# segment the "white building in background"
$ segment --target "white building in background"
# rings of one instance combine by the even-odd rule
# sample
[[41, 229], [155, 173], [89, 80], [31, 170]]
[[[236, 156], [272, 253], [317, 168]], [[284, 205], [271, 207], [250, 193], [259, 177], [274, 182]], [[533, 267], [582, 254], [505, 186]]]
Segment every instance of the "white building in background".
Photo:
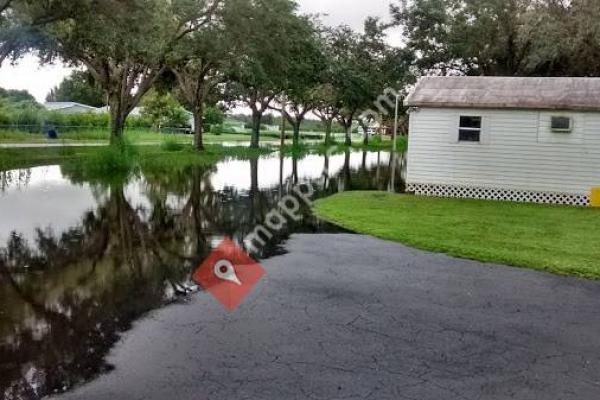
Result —
[[[141, 107], [135, 107], [128, 116], [132, 116], [137, 117], [142, 115], [142, 112], [143, 108]], [[94, 112], [97, 113], [107, 113], [111, 112], [109, 106], [102, 106], [104, 107], [96, 108]]]
[[55, 111], [60, 113], [69, 114], [94, 113], [98, 112], [98, 108], [79, 103], [73, 102], [45, 102], [44, 107], [49, 111]]
[[[109, 106], [104, 106], [98, 108], [75, 102], [45, 102], [44, 107], [49, 111], [53, 111], [65, 114], [74, 114], [91, 113], [100, 114], [109, 113]], [[195, 123], [192, 112], [185, 110], [187, 116], [191, 131], [194, 131]], [[143, 107], [135, 107], [128, 116], [138, 117], [142, 115]]]
[[529, 202], [589, 205], [591, 188], [600, 186], [600, 78], [524, 78], [502, 77], [426, 77], [421, 80], [404, 103], [410, 108], [410, 121], [407, 180], [408, 189], [418, 195], [475, 198]]

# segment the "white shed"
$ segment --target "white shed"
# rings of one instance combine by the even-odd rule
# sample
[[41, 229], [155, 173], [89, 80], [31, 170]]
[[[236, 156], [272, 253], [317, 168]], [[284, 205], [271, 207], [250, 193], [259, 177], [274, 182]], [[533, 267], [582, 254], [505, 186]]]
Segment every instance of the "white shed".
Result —
[[408, 190], [418, 195], [473, 198], [529, 202], [589, 205], [591, 188], [600, 186], [600, 78], [528, 78], [506, 77], [426, 77], [421, 80], [405, 102], [410, 109], [410, 120], [407, 181]]

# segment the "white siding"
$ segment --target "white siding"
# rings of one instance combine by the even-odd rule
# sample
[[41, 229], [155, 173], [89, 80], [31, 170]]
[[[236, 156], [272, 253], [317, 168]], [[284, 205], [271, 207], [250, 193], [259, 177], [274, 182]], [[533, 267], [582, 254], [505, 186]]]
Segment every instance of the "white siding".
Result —
[[64, 114], [77, 114], [90, 113], [94, 111], [94, 109], [92, 108], [85, 107], [76, 105], [68, 107], [62, 108], [55, 110], [56, 112]]
[[[408, 157], [407, 184], [439, 184], [579, 194], [588, 194], [592, 186], [600, 186], [600, 113], [552, 112], [529, 110], [491, 110], [422, 108], [411, 112]], [[483, 116], [483, 129], [481, 143], [458, 142], [459, 115]], [[552, 115], [572, 117], [574, 121], [572, 133], [553, 133], [550, 128], [550, 119]]]

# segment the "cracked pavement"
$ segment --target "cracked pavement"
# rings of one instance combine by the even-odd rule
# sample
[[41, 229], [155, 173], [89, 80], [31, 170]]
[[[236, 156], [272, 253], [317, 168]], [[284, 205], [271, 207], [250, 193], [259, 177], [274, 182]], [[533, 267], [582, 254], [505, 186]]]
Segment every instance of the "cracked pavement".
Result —
[[403, 399], [415, 400], [494, 399], [593, 400], [600, 398], [600, 283], [538, 272], [451, 258], [360, 235], [296, 235], [285, 245], [290, 254], [263, 261], [267, 274], [244, 304], [235, 313], [228, 313], [207, 292], [194, 295], [189, 301], [158, 310], [136, 323], [107, 358], [116, 369], [58, 399]]

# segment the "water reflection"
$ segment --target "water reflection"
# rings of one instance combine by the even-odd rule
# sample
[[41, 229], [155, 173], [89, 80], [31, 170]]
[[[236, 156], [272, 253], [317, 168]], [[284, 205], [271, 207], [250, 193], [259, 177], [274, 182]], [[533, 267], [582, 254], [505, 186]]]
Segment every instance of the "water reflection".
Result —
[[[318, 199], [343, 190], [403, 190], [404, 158], [386, 153], [347, 152], [336, 156], [308, 156], [301, 159], [273, 156], [246, 161], [228, 160], [209, 168], [191, 168], [183, 172], [159, 176], [141, 174], [123, 185], [81, 181], [76, 171], [67, 171], [55, 166], [0, 172], [0, 351], [0, 391], [5, 399], [36, 399], [50, 393], [62, 392], [110, 368], [103, 360], [106, 353], [133, 321], [145, 313], [169, 302], [181, 300], [195, 288], [188, 279], [192, 270], [225, 235], [240, 242], [298, 182], [312, 182]], [[285, 239], [293, 232], [334, 232], [338, 229], [316, 220], [306, 208], [301, 221], [291, 223], [269, 242], [261, 258], [285, 252]]]

